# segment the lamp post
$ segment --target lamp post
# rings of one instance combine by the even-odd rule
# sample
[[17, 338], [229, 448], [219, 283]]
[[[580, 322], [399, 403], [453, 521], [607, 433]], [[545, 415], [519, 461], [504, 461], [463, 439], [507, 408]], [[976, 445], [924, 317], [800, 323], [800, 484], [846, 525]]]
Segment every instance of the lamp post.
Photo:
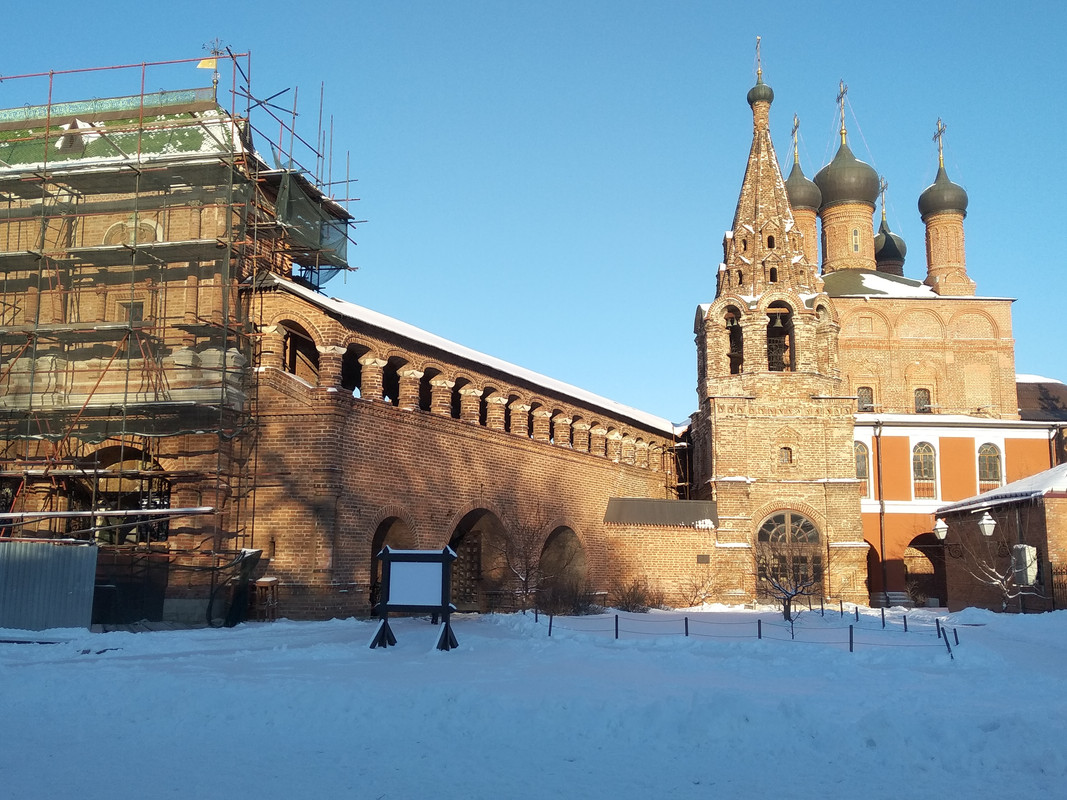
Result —
[[939, 518], [936, 521], [933, 527], [933, 532], [939, 541], [944, 542], [948, 531], [948, 525], [943, 519]]
[[996, 521], [991, 516], [987, 510], [979, 520], [977, 524], [982, 534], [987, 537], [992, 537], [996, 525]]

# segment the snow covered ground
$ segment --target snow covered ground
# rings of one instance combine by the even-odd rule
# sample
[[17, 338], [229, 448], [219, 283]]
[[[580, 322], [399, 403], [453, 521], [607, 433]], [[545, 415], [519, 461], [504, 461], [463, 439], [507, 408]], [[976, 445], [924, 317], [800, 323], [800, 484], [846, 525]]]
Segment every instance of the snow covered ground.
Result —
[[[685, 638], [683, 612], [620, 616], [620, 639], [614, 639], [614, 616], [555, 619], [550, 639], [547, 619], [525, 615], [456, 616], [453, 624], [460, 648], [446, 653], [432, 649], [438, 630], [425, 619], [393, 620], [396, 648], [368, 650], [375, 623], [363, 621], [253, 623], [232, 629], [94, 634], [83, 631], [0, 631], [0, 792], [11, 798], [499, 798], [1013, 797], [1042, 792], [1056, 797], [1067, 777], [1067, 684], [1067, 612], [1021, 617], [973, 611], [944, 616], [954, 659], [934, 631], [934, 611], [908, 611], [909, 632], [903, 633], [902, 609], [889, 612], [884, 631], [878, 612], [803, 614], [792, 638], [776, 611], [688, 611], [690, 636]], [[848, 625], [854, 625], [855, 652], [848, 650]]]

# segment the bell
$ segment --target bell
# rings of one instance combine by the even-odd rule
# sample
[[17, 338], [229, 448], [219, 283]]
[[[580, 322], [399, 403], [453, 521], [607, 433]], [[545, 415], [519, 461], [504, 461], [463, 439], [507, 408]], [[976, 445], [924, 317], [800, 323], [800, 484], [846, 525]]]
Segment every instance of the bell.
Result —
[[773, 323], [772, 323], [771, 327], [777, 329], [781, 329], [783, 326], [780, 315], [775, 314]]

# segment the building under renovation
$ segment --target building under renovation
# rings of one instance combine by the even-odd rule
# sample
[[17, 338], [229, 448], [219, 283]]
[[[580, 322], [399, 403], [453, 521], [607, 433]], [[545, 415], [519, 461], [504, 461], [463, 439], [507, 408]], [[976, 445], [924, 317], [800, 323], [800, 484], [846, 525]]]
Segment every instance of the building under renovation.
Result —
[[[85, 73], [51, 73], [9, 79], [6, 91], [37, 93], [45, 101], [0, 112], [0, 509], [8, 512], [3, 533], [24, 538], [84, 538], [99, 545], [96, 612], [101, 619], [160, 618], [165, 597], [171, 604], [215, 590], [242, 563], [241, 550], [255, 548], [253, 484], [256, 339], [246, 287], [270, 272], [296, 277], [315, 287], [344, 268], [350, 214], [315, 187], [311, 171], [289, 164], [271, 166], [254, 150], [248, 89], [218, 94], [218, 71], [196, 72], [196, 60], [178, 64], [190, 78], [207, 76], [207, 88], [129, 94], [100, 100], [64, 100], [65, 81]], [[174, 63], [117, 70], [126, 84], [138, 90]], [[237, 82], [245, 79], [247, 56], [227, 58]], [[114, 69], [90, 76], [113, 82]]]

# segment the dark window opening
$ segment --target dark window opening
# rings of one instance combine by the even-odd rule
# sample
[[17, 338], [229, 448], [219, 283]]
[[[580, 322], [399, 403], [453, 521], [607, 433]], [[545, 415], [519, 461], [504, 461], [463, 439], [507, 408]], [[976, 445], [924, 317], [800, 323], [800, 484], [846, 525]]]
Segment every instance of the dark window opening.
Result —
[[931, 396], [930, 390], [925, 388], [921, 388], [914, 391], [914, 405], [915, 413], [927, 414], [932, 413]]
[[740, 323], [740, 313], [736, 308], [728, 307], [725, 313], [724, 319], [729, 338], [729, 344], [728, 357], [730, 374], [742, 374], [744, 356], [743, 349], [743, 335]]
[[862, 386], [857, 388], [857, 403], [859, 412], [874, 412], [874, 404], [873, 387]]
[[791, 371], [795, 370], [794, 335], [791, 310], [784, 306], [772, 306], [768, 311], [767, 342], [767, 358], [769, 371]]

